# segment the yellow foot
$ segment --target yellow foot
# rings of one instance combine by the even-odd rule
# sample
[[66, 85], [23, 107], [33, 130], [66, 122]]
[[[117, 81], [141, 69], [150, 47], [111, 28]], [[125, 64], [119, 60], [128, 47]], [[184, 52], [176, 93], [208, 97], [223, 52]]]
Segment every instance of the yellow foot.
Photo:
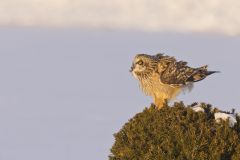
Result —
[[159, 100], [161, 101], [157, 101], [154, 103], [158, 110], [159, 110], [164, 107], [165, 104], [167, 104], [167, 100]]

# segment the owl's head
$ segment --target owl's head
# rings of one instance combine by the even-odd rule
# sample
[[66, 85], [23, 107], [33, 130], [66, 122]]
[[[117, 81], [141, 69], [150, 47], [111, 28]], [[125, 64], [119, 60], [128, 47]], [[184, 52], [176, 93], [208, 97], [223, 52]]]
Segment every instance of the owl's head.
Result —
[[130, 71], [134, 76], [136, 78], [146, 77], [148, 75], [152, 73], [155, 69], [157, 65], [157, 63], [153, 56], [144, 54], [140, 54], [136, 55], [133, 61], [132, 66], [130, 70]]

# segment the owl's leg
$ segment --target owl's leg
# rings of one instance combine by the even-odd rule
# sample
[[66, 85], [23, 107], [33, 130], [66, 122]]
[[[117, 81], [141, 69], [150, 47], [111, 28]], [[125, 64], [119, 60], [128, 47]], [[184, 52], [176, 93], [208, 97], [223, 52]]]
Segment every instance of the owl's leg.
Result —
[[164, 105], [166, 102], [167, 104], [167, 99], [160, 97], [162, 98], [156, 97], [154, 97], [154, 104], [156, 105], [157, 109], [161, 109]]

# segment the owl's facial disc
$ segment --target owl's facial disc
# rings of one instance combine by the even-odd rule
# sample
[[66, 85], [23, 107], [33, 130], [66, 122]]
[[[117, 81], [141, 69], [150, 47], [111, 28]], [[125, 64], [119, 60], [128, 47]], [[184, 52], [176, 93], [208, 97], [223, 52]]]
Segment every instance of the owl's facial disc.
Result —
[[146, 70], [146, 67], [143, 60], [139, 59], [135, 60], [132, 66], [130, 71], [136, 74], [143, 72]]

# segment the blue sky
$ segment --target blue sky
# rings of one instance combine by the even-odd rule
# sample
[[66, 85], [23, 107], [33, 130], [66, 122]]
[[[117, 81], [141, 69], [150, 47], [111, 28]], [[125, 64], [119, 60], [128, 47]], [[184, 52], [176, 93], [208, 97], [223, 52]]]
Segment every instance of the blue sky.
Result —
[[138, 53], [154, 54], [160, 52], [173, 56], [180, 60], [186, 60], [192, 68], [208, 64], [210, 70], [219, 70], [221, 73], [210, 76], [203, 81], [197, 83], [191, 93], [183, 94], [178, 97], [177, 101], [183, 100], [187, 104], [194, 102], [204, 102], [209, 103], [223, 110], [230, 110], [235, 107], [239, 112], [239, 84], [240, 78], [238, 69], [240, 68], [239, 59], [240, 45], [239, 30], [239, 18], [235, 16], [238, 11], [236, 5], [232, 2], [210, 0], [199, 3], [186, 0], [180, 2], [168, 1], [152, 1], [148, 3], [144, 0], [131, 2], [114, 0], [111, 4], [106, 0], [101, 4], [94, 0], [87, 2], [82, 1], [54, 0], [47, 1], [43, 0], [23, 0], [18, 2], [11, 0], [2, 0], [0, 4], [0, 74], [0, 160], [7, 160], [68, 160], [87, 159], [91, 160], [106, 159], [109, 154], [109, 150], [114, 142], [113, 133], [118, 132], [122, 125], [137, 113], [149, 106], [152, 100], [141, 92], [136, 81], [129, 72], [133, 57]]

